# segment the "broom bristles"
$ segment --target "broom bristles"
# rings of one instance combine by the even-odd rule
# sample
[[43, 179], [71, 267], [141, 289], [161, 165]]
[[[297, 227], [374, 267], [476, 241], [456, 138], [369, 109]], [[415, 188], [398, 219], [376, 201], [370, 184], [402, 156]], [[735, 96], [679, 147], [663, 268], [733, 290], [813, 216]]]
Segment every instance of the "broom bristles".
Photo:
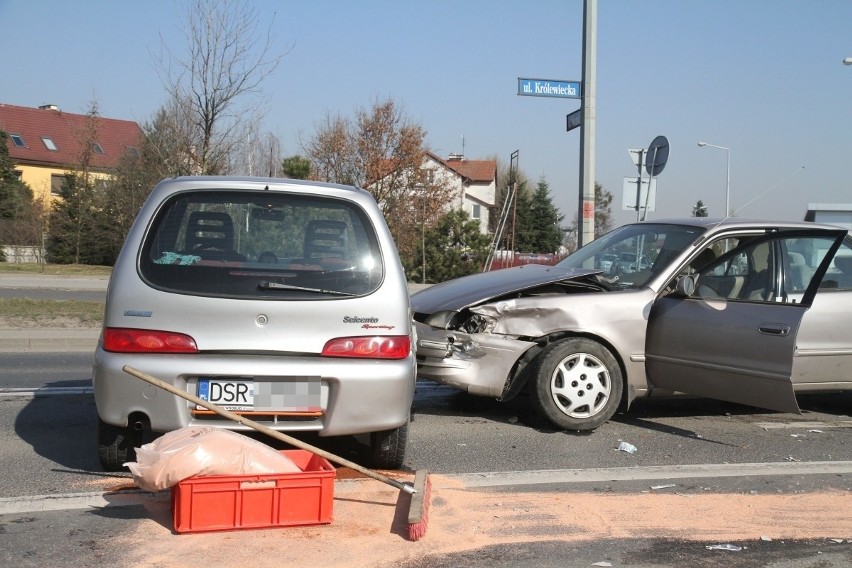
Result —
[[429, 509], [431, 498], [431, 481], [426, 470], [418, 470], [415, 475], [414, 487], [415, 491], [411, 498], [408, 520], [408, 530], [409, 540], [416, 541], [425, 536], [428, 524], [429, 516]]

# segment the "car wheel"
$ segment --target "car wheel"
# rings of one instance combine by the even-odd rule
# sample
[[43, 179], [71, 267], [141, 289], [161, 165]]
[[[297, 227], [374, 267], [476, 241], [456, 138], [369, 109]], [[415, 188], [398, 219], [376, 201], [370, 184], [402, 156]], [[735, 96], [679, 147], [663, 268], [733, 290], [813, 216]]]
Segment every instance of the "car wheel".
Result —
[[134, 433], [130, 427], [120, 427], [103, 422], [99, 417], [98, 422], [98, 449], [100, 462], [105, 471], [125, 471], [124, 463], [135, 460]]
[[408, 434], [408, 421], [400, 427], [394, 429], [370, 433], [370, 465], [375, 468], [382, 469], [397, 469], [401, 467], [405, 458]]
[[531, 366], [532, 378], [532, 401], [537, 410], [553, 423], [561, 428], [576, 430], [593, 430], [611, 418], [619, 405], [623, 389], [623, 380], [620, 367], [610, 351], [599, 343], [585, 338], [570, 338], [553, 343], [541, 353]]

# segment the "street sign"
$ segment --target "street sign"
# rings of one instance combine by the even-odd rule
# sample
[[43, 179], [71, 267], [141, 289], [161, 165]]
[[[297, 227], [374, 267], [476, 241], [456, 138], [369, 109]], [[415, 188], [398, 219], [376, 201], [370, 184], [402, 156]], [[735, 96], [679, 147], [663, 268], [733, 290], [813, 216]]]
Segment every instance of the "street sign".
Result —
[[582, 122], [582, 109], [579, 109], [571, 113], [566, 116], [566, 131], [570, 131], [580, 126]]
[[581, 98], [581, 83], [578, 81], [568, 81], [524, 78], [518, 78], [518, 95], [527, 96], [533, 96], [559, 98]]
[[635, 167], [636, 165], [640, 170], [644, 165], [644, 158], [646, 151], [644, 148], [636, 149], [638, 148], [629, 148], [628, 152]]
[[[656, 211], [656, 191], [657, 179], [641, 179], [642, 187], [641, 192], [638, 196], [639, 207], [641, 211]], [[629, 211], [637, 211], [637, 184], [640, 178], [634, 177], [625, 177], [623, 183], [622, 210]], [[650, 182], [650, 194], [649, 191], [649, 180]]]
[[666, 136], [657, 136], [652, 142], [647, 150], [645, 167], [649, 175], [656, 176], [663, 170], [669, 156], [669, 144]]

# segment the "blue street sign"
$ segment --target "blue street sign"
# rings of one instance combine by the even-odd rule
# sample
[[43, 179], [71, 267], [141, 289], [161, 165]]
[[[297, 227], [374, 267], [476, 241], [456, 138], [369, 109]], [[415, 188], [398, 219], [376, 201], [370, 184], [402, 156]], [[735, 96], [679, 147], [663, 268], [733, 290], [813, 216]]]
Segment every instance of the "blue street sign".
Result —
[[518, 78], [518, 95], [546, 97], [567, 98], [581, 98], [581, 83], [578, 81], [570, 81]]

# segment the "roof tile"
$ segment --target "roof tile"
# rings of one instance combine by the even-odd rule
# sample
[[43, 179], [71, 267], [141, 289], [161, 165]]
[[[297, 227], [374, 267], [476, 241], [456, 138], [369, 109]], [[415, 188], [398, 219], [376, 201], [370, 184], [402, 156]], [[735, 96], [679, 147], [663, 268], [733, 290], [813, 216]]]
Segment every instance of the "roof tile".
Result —
[[[33, 108], [4, 104], [0, 104], [0, 129], [10, 134], [19, 134], [23, 139], [27, 147], [17, 147], [11, 139], [7, 140], [10, 158], [16, 162], [34, 164], [54, 164], [60, 167], [65, 167], [79, 162], [82, 154], [82, 142], [90, 116], [63, 112], [52, 108]], [[98, 168], [109, 168], [118, 165], [121, 158], [130, 147], [140, 148], [143, 133], [136, 122], [131, 121], [97, 117], [97, 141], [104, 150], [103, 154], [92, 154], [93, 165]], [[50, 138], [56, 146], [56, 151], [49, 150], [43, 141], [42, 137]]]

